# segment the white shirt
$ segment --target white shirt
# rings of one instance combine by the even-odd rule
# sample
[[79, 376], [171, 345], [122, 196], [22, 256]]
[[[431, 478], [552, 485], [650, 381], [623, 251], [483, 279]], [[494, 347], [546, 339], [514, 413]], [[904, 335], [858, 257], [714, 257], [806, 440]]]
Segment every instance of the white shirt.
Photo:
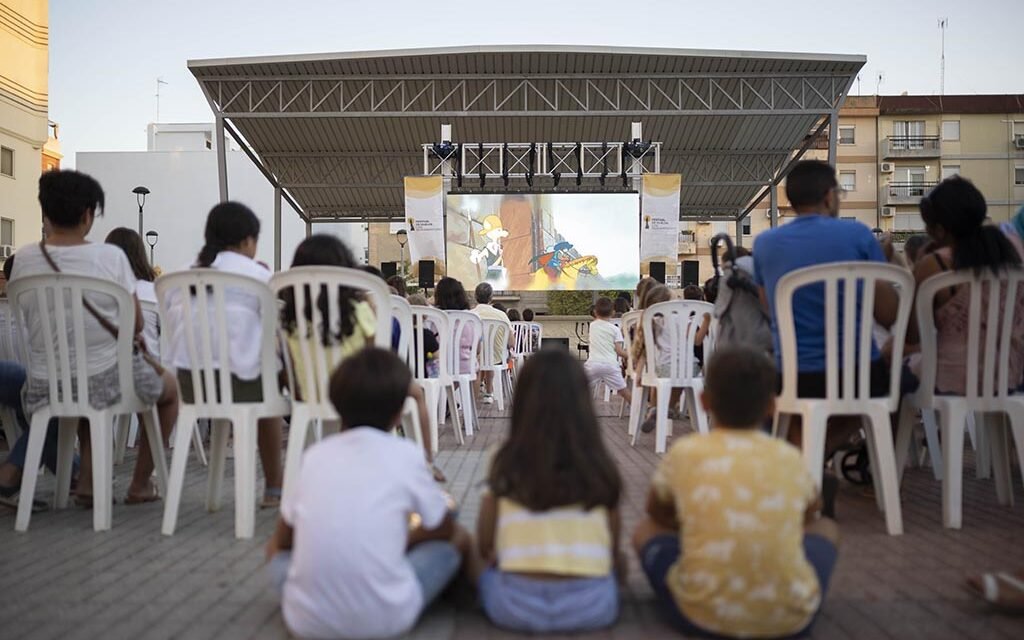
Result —
[[588, 361], [615, 364], [619, 364], [619, 358], [615, 350], [615, 343], [624, 343], [624, 338], [620, 328], [609, 321], [598, 319], [591, 322], [589, 332], [589, 354]]
[[[228, 327], [229, 341], [229, 368], [234, 375], [243, 380], [256, 380], [261, 373], [262, 328], [259, 301], [254, 294], [229, 287], [225, 293], [225, 320]], [[221, 251], [211, 265], [211, 268], [230, 273], [239, 274], [267, 283], [273, 274], [269, 270], [252, 259], [233, 251]], [[177, 369], [192, 369], [185, 336], [177, 329], [190, 321], [179, 321], [176, 317], [169, 320], [165, 329], [172, 332], [168, 341], [173, 355], [172, 363]], [[211, 299], [208, 308], [210, 326], [216, 326], [216, 317]], [[219, 348], [215, 341], [211, 344], [212, 354], [218, 353]], [[193, 304], [193, 313], [198, 314], [198, 306]], [[191, 326], [197, 326], [198, 322], [191, 322]], [[173, 299], [169, 306], [175, 307]], [[176, 315], [172, 309], [172, 316]]]
[[[114, 282], [130, 294], [135, 293], [136, 281], [127, 258], [122, 249], [111, 244], [88, 243], [74, 246], [47, 246], [47, 251], [62, 273], [90, 276]], [[55, 320], [52, 330], [44, 330], [35, 296], [25, 296], [19, 301], [26, 315], [28, 343], [29, 373], [37, 378], [45, 378], [47, 374], [45, 342], [57, 343]], [[89, 312], [83, 312], [84, 335], [87, 346], [87, 371], [90, 376], [117, 366], [116, 340]], [[11, 277], [12, 282], [31, 275], [55, 273], [37, 244], [29, 244], [18, 250]], [[86, 298], [94, 308], [114, 325], [118, 325], [117, 306], [109, 295], [87, 293]], [[130, 313], [132, 325], [117, 329], [134, 332], [134, 305]], [[72, 340], [71, 317], [68, 313], [68, 340]], [[70, 365], [76, 367], [74, 353]]]
[[294, 493], [286, 496], [280, 508], [283, 519], [294, 528], [292, 557], [282, 599], [282, 612], [288, 628], [295, 636], [319, 638], [379, 638], [401, 635], [413, 627], [423, 607], [421, 588], [406, 557], [409, 513], [419, 513], [425, 528], [437, 528], [443, 521], [448, 509], [443, 494], [428, 470], [422, 450], [413, 443], [371, 427], [359, 427], [330, 436], [306, 450]]
[[[509, 328], [504, 331], [500, 330], [495, 333], [493, 349], [495, 354], [500, 354], [508, 343], [511, 327], [511, 322], [508, 318], [507, 314], [499, 310], [488, 304], [478, 303], [472, 311], [478, 315], [483, 320], [497, 320], [502, 322]], [[491, 364], [500, 364], [500, 362], [495, 362]]]
[[149, 353], [159, 359], [160, 355], [160, 342], [159, 338], [160, 328], [159, 315], [156, 307], [147, 308], [146, 303], [157, 304], [157, 297], [155, 291], [154, 283], [146, 280], [138, 280], [135, 289], [136, 296], [142, 305], [142, 314], [144, 322], [143, 335]]

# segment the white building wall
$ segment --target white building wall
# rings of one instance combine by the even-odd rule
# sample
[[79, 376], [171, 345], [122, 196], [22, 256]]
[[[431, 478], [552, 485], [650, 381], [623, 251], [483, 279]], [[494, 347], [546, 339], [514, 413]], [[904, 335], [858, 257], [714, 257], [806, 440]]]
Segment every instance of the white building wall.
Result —
[[[144, 206], [144, 232], [154, 230], [160, 235], [154, 253], [154, 262], [166, 272], [184, 268], [192, 264], [202, 245], [207, 212], [219, 201], [216, 153], [211, 151], [79, 152], [76, 157], [76, 169], [95, 177], [103, 187], [107, 199], [104, 216], [98, 217], [89, 238], [100, 243], [111, 229], [121, 226], [138, 229], [138, 208], [133, 188], [141, 184], [151, 189]], [[273, 267], [274, 251], [274, 189], [243, 152], [227, 152], [229, 198], [248, 205], [262, 221], [256, 258]], [[287, 268], [298, 244], [305, 236], [305, 224], [287, 202], [282, 203], [282, 267]], [[338, 234], [360, 261], [365, 253], [366, 235], [361, 224], [314, 224], [314, 232]]]

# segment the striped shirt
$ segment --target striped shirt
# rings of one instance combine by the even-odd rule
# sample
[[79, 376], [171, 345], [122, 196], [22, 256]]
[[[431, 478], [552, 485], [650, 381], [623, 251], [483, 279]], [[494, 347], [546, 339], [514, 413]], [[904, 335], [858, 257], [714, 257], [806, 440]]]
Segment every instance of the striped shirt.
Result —
[[611, 536], [607, 510], [601, 506], [585, 511], [579, 506], [558, 507], [544, 512], [533, 512], [506, 498], [499, 498], [495, 544], [499, 569], [503, 571], [526, 573], [546, 573], [565, 576], [598, 577], [609, 575], [612, 571]]

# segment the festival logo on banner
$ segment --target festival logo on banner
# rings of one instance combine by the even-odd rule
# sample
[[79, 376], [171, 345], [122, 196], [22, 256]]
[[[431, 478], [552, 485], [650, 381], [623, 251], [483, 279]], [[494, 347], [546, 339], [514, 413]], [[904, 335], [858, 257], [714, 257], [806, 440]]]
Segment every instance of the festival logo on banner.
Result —
[[[640, 258], [644, 272], [648, 272], [650, 261], [661, 261], [672, 267], [678, 263], [679, 224], [679, 211], [681, 174], [645, 174], [642, 178], [641, 201], [641, 235]], [[668, 273], [674, 272], [675, 268], [669, 268]]]
[[405, 177], [405, 226], [408, 232], [410, 258], [414, 269], [420, 260], [435, 260], [437, 272], [444, 273], [443, 181], [441, 176]]

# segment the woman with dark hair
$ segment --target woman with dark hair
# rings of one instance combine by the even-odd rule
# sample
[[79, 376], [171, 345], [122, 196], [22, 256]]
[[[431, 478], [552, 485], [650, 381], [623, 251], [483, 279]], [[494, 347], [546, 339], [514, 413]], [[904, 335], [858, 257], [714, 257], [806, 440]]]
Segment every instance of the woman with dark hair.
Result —
[[508, 629], [538, 633], [585, 631], [609, 626], [617, 620], [619, 605], [616, 577], [624, 578], [625, 567], [620, 549], [620, 517], [618, 507], [622, 486], [620, 474], [604, 443], [592, 403], [587, 377], [581, 364], [563, 350], [540, 350], [525, 363], [518, 379], [508, 437], [493, 459], [478, 519], [478, 546], [484, 569], [478, 580], [484, 611], [495, 624]]
[[[937, 274], [950, 270], [970, 270], [978, 276], [987, 271], [997, 275], [1009, 269], [1020, 268], [1021, 258], [1012, 244], [998, 227], [985, 225], [987, 205], [983, 194], [969, 181], [958, 175], [944, 180], [921, 200], [920, 212], [935, 247], [933, 252], [920, 257], [914, 267], [915, 280], [919, 284]], [[963, 286], [938, 291], [934, 303], [935, 324], [937, 331], [937, 359], [936, 390], [943, 393], [961, 395], [966, 391], [967, 346], [966, 341], [970, 308], [970, 287]], [[1024, 376], [1024, 322], [1015, 322], [1008, 358], [1010, 379], [1016, 388]], [[1024, 318], [1024, 291], [1017, 290], [1016, 300], [1008, 301], [1015, 306], [1015, 318]], [[915, 344], [918, 338], [917, 324], [912, 317], [908, 329], [908, 343]], [[920, 360], [912, 358], [911, 369], [916, 370]], [[988, 291], [983, 291], [983, 309], [987, 304]]]
[[[124, 251], [133, 272], [137, 279], [135, 293], [140, 302], [156, 304], [157, 299], [153, 282], [157, 277], [147, 258], [144, 243], [136, 231], [123, 227], [118, 227], [109, 232], [104, 242], [118, 247]], [[155, 308], [143, 309], [144, 330], [143, 334], [148, 352], [159, 358], [160, 350], [159, 338], [160, 328], [159, 316]]]
[[[205, 243], [198, 255], [194, 268], [207, 268], [241, 275], [267, 283], [272, 275], [269, 269], [255, 260], [261, 221], [245, 204], [229, 201], [215, 205], [208, 214], [204, 235]], [[229, 362], [216, 365], [230, 367], [234, 402], [259, 402], [263, 401], [261, 349], [263, 339], [260, 302], [254, 295], [238, 290], [228, 289], [225, 318], [229, 333]], [[274, 508], [280, 504], [282, 480], [281, 456], [283, 420], [275, 417], [258, 420], [257, 442], [265, 479], [265, 489], [261, 507]], [[192, 364], [185, 345], [185, 339], [176, 323], [168, 322], [165, 328], [172, 336], [170, 344], [174, 353], [172, 362], [176, 369], [183, 403], [193, 403]], [[172, 313], [181, 316], [185, 312], [171, 301]], [[192, 320], [182, 317], [181, 326], [188, 326]]]
[[[444, 277], [437, 282], [434, 296], [436, 308], [443, 310], [469, 310], [469, 303], [468, 296], [461, 282], [451, 277]], [[473, 347], [473, 335], [468, 331], [463, 331], [459, 347], [460, 351], [460, 371], [454, 373], [467, 373], [472, 369], [471, 359]]]

